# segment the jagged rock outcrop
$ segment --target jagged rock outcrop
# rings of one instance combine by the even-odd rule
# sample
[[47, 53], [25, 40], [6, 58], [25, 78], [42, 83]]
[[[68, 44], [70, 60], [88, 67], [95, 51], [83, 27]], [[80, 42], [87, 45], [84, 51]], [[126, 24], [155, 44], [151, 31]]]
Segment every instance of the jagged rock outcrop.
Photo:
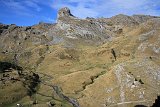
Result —
[[61, 8], [58, 13], [58, 20], [60, 20], [62, 18], [75, 18], [71, 13], [69, 8], [67, 7], [63, 7], [65, 8]]
[[49, 35], [52, 36], [53, 36], [53, 40], [54, 42], [60, 38], [62, 38], [60, 42], [72, 43], [73, 41], [71, 40], [87, 43], [89, 44], [94, 42], [95, 43], [97, 42], [98, 44], [103, 42], [109, 40], [110, 37], [111, 36], [106, 33], [108, 32], [105, 32], [105, 27], [98, 22], [99, 21], [89, 20], [79, 19], [74, 17], [70, 12], [71, 11], [67, 8], [63, 8], [59, 10], [58, 15], [57, 23], [50, 31]]

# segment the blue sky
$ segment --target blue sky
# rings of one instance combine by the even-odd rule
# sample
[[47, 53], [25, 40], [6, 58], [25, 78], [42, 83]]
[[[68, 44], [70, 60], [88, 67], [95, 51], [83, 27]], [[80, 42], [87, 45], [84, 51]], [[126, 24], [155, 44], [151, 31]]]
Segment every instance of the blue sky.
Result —
[[22, 26], [26, 26], [36, 24], [42, 21], [43, 22], [55, 23], [56, 21], [57, 13], [58, 9], [62, 8], [63, 7], [69, 7], [71, 10], [72, 14], [80, 18], [93, 17], [97, 18], [98, 17], [110, 17], [114, 15], [121, 14], [133, 15], [134, 14], [144, 14], [160, 16], [160, 0], [0, 0], [0, 23], [11, 24], [13, 23]]

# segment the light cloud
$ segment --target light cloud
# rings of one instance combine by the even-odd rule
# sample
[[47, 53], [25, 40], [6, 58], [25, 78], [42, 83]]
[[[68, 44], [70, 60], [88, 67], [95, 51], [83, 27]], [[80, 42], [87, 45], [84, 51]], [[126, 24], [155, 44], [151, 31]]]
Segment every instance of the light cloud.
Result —
[[0, 0], [0, 3], [4, 4], [6, 7], [11, 9], [12, 11], [13, 12], [14, 12], [20, 15], [34, 15], [30, 13], [34, 12], [32, 11], [36, 12], [40, 12], [42, 10], [41, 5], [45, 6], [44, 5], [48, 6], [52, 4], [54, 2], [51, 0], [44, 0], [46, 1], [42, 0]]
[[23, 2], [27, 5], [26, 6], [33, 8], [37, 11], [39, 12], [41, 9], [41, 7], [37, 4], [39, 3], [29, 0]]
[[30, 14], [27, 13], [28, 9], [24, 6], [20, 3], [22, 2], [18, 2], [11, 0], [7, 0], [5, 1], [1, 1], [1, 3], [2, 3], [7, 7], [9, 8], [14, 12], [18, 14], [27, 15], [27, 16]]
[[52, 6], [53, 8], [58, 10], [59, 9], [63, 7], [69, 7], [74, 15], [81, 18], [84, 18], [88, 16], [91, 17], [102, 17], [102, 16], [106, 17], [110, 17], [117, 14], [125, 14], [129, 15], [138, 14], [143, 14], [156, 15], [160, 15], [160, 10], [157, 8], [160, 8], [160, 1], [156, 0], [55, 0], [53, 5]]

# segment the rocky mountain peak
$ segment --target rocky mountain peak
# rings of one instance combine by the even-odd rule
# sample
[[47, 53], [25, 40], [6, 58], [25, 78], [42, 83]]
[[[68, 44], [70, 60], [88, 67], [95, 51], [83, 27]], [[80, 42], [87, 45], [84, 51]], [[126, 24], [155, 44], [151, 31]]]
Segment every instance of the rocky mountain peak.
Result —
[[61, 8], [58, 13], [58, 20], [59, 18], [68, 17], [74, 17], [71, 13], [69, 8], [67, 7], [63, 7], [65, 8]]

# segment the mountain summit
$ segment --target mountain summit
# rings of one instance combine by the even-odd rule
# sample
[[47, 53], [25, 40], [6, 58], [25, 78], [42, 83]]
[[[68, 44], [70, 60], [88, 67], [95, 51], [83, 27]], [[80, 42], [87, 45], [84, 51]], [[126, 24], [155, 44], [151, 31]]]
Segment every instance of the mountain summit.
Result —
[[71, 13], [69, 8], [67, 7], [63, 7], [65, 8], [61, 8], [58, 12], [58, 19], [62, 17], [74, 17]]

